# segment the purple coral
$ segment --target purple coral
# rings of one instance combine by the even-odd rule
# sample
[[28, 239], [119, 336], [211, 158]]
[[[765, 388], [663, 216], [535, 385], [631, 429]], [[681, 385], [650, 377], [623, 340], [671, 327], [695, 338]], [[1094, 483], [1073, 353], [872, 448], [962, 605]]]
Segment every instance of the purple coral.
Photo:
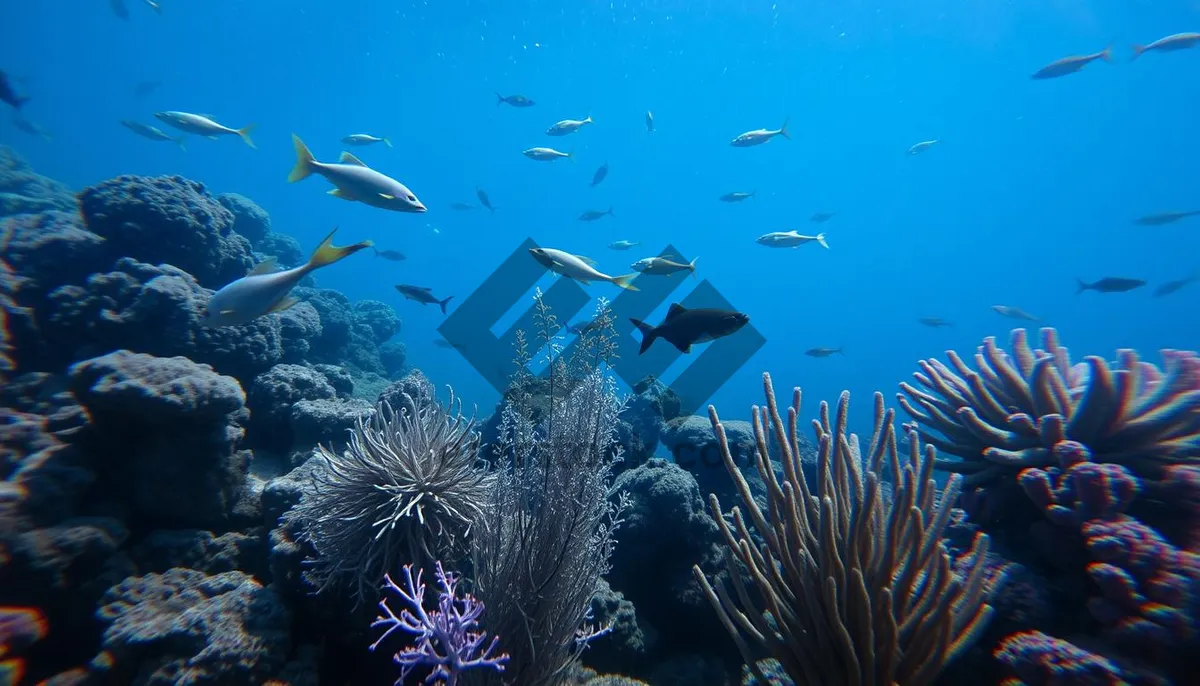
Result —
[[386, 597], [378, 603], [384, 615], [377, 618], [372, 627], [386, 627], [385, 633], [369, 648], [373, 651], [397, 629], [415, 635], [416, 643], [394, 654], [394, 662], [403, 669], [395, 684], [405, 683], [409, 674], [416, 668], [433, 668], [424, 684], [443, 683], [447, 686], [455, 686], [462, 672], [474, 668], [491, 668], [502, 672], [509, 657], [506, 653], [495, 654], [499, 640], [495, 636], [487, 644], [487, 632], [478, 630], [478, 620], [485, 606], [467, 593], [460, 599], [457, 594], [458, 575], [444, 572], [441, 562], [436, 562], [435, 574], [440, 587], [437, 610], [427, 613], [423, 606], [425, 587], [421, 579], [423, 572], [419, 569], [414, 581], [411, 564], [403, 566], [404, 588], [399, 587], [386, 574], [384, 590], [393, 592], [401, 597], [407, 607], [398, 616], [388, 607]]
[[996, 659], [1007, 666], [1017, 677], [1003, 682], [1015, 686], [1054, 686], [1058, 685], [1085, 686], [1115, 686], [1127, 684], [1119, 668], [1111, 660], [1082, 649], [1067, 641], [1052, 637], [1038, 631], [1030, 631], [1013, 634], [1004, 639], [994, 652]]

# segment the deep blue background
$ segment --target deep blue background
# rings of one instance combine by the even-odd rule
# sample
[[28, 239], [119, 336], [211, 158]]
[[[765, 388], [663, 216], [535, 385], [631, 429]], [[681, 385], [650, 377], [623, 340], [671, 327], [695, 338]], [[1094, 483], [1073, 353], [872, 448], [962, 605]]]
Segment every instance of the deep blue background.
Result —
[[[401, 313], [411, 361], [487, 409], [496, 396], [455, 352], [431, 345], [442, 314], [401, 299], [391, 286], [410, 282], [463, 298], [524, 238], [591, 256], [614, 275], [669, 241], [699, 258], [700, 271], [752, 319], [769, 343], [715, 398], [727, 418], [746, 418], [748, 404], [759, 401], [758, 373], [769, 369], [780, 386], [803, 385], [809, 408], [848, 387], [856, 397], [857, 420], [866, 419], [872, 389], [893, 390], [919, 360], [951, 348], [970, 354], [984, 335], [1006, 337], [1013, 323], [988, 308], [1007, 303], [1046, 317], [1076, 354], [1196, 346], [1198, 285], [1163, 300], [1150, 297], [1152, 287], [1198, 267], [1200, 219], [1154, 229], [1130, 224], [1138, 214], [1199, 207], [1200, 51], [1147, 55], [1130, 64], [1128, 45], [1200, 28], [1200, 4], [1189, 2], [1089, 2], [1081, 0], [858, 2], [323, 2], [162, 0], [163, 17], [130, 0], [130, 20], [116, 19], [105, 0], [83, 2], [6, 2], [0, 9], [0, 68], [20, 78], [32, 99], [26, 114], [55, 135], [51, 143], [30, 137], [0, 120], [0, 142], [14, 144], [40, 171], [78, 188], [121, 173], [178, 174], [251, 197], [270, 212], [276, 230], [295, 235], [308, 250], [335, 224], [342, 243], [369, 237], [410, 257], [399, 265], [363, 255], [318, 273], [322, 285], [390, 303]], [[330, 198], [320, 177], [289, 186], [294, 131], [325, 161], [336, 158], [346, 133], [389, 135], [397, 147], [356, 150], [366, 162], [406, 183], [432, 210], [426, 215], [398, 215]], [[232, 139], [190, 139], [187, 151], [136, 137], [116, 123], [164, 109], [211, 113], [231, 127], [256, 122], [257, 152]], [[753, 242], [764, 231], [816, 228], [806, 220], [815, 209], [840, 213], [824, 227], [832, 249], [769, 250]], [[1098, 51], [1112, 42], [1118, 59], [1061, 79], [1032, 82], [1030, 73], [1061, 56]], [[1093, 280], [1110, 274], [1148, 279], [1151, 288], [1119, 295], [1075, 294], [1075, 276]], [[747, 129], [778, 126], [788, 116], [793, 139], [737, 150], [727, 141]], [[519, 154], [535, 144], [574, 149], [579, 162], [536, 163]], [[550, 123], [591, 114], [597, 123], [568, 139], [543, 136]], [[472, 201], [478, 183], [501, 209], [495, 214], [451, 212], [449, 202]], [[526, 94], [539, 104], [526, 110], [495, 106], [494, 91]], [[842, 345], [846, 356], [815, 360], [800, 354], [810, 347]], [[578, 213], [613, 205], [618, 218], [581, 224]], [[715, 199], [732, 190], [758, 190], [758, 197], [737, 206]], [[604, 246], [618, 238], [642, 241], [647, 249], [615, 254]], [[932, 331], [913, 321], [922, 315], [949, 318], [957, 327]], [[143, 79], [162, 79], [160, 91], [138, 100], [133, 86]], [[943, 142], [917, 158], [904, 154], [909, 145], [933, 137]], [[612, 172], [602, 186], [589, 189], [592, 171], [607, 160]], [[653, 109], [659, 131], [647, 136], [642, 117]], [[593, 294], [615, 296], [612, 286], [595, 285]]]

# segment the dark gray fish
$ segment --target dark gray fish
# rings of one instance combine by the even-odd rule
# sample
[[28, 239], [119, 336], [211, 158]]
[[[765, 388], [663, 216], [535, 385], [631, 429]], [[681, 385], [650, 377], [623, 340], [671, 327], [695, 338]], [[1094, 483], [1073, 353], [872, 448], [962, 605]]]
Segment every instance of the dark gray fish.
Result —
[[480, 188], [477, 188], [476, 194], [482, 206], [488, 209], [491, 213], [495, 213], [495, 209], [490, 202], [490, 200], [486, 192]]
[[124, 0], [110, 0], [110, 7], [113, 12], [118, 18], [125, 19], [129, 19], [129, 12]]
[[724, 195], [720, 196], [719, 200], [727, 203], [740, 202], [746, 199], [755, 197], [756, 191], [752, 192], [731, 192]]
[[439, 300], [433, 296], [430, 288], [411, 285], [396, 285], [395, 288], [407, 299], [415, 301], [423, 304], [438, 304], [443, 314], [446, 314], [446, 305], [454, 296], [449, 296], [443, 300]]
[[615, 216], [612, 206], [606, 211], [591, 210], [587, 211], [580, 215], [578, 219], [582, 221], [594, 221], [606, 216]]
[[41, 137], [48, 142], [52, 141], [52, 135], [40, 125], [22, 116], [19, 111], [14, 112], [13, 123], [16, 128], [28, 134]]
[[1185, 278], [1167, 282], [1159, 286], [1153, 293], [1153, 297], [1160, 297], [1174, 293], [1189, 285], [1199, 279], [1200, 275], [1193, 274]]
[[152, 93], [158, 89], [162, 84], [162, 82], [157, 80], [140, 81], [134, 88], [134, 95], [138, 97], [143, 97]]
[[822, 223], [827, 221], [835, 216], [836, 212], [816, 212], [810, 216], [810, 222]]
[[1136, 224], [1147, 226], [1159, 226], [1172, 223], [1193, 216], [1200, 215], [1200, 210], [1194, 210], [1190, 211], [1173, 211], [1143, 216], [1133, 221]]
[[805, 351], [805, 355], [816, 358], [821, 358], [828, 357], [834, 354], [843, 354], [844, 356], [843, 348], [816, 347]]
[[953, 323], [937, 317], [927, 317], [918, 319], [918, 322], [924, 325], [932, 328], [947, 327], [952, 327]]
[[0, 100], [19, 110], [25, 102], [29, 101], [28, 97], [19, 96], [13, 86], [10, 78], [2, 71], [0, 71]]
[[382, 250], [374, 249], [375, 255], [390, 261], [401, 261], [406, 260], [406, 256], [397, 250]]
[[476, 206], [466, 203], [458, 202], [454, 202], [451, 206], [452, 209], [459, 211], [468, 211], [477, 209]]
[[497, 102], [497, 107], [501, 104], [508, 104], [511, 106], [521, 108], [530, 107], [536, 104], [534, 101], [524, 96], [519, 94], [508, 96], [503, 96], [496, 92]]
[[186, 152], [184, 135], [173, 137], [164, 132], [156, 127], [148, 125], [132, 120], [122, 120], [120, 123], [138, 135], [150, 140], [161, 141], [169, 141], [177, 143]]
[[597, 169], [594, 175], [590, 185], [595, 186], [602, 182], [606, 178], [609, 168], [606, 161], [602, 166]]
[[598, 317], [591, 320], [579, 323], [569, 325], [565, 328], [572, 334], [581, 335], [598, 330], [604, 326], [602, 319]]
[[642, 335], [639, 355], [647, 351], [654, 341], [660, 338], [669, 342], [684, 354], [689, 353], [692, 345], [709, 341], [733, 334], [742, 328], [750, 320], [747, 314], [733, 311], [699, 308], [690, 310], [675, 302], [670, 308], [663, 323], [655, 328], [637, 319], [629, 319]]
[[1077, 72], [1090, 63], [1099, 59], [1109, 62], [1113, 61], [1110, 47], [1094, 54], [1067, 57], [1056, 61], [1040, 69], [1031, 76], [1032, 79], [1047, 79], [1065, 76]]
[[1111, 293], [1126, 292], [1141, 287], [1147, 283], [1143, 280], [1120, 277], [1106, 277], [1090, 284], [1086, 283], [1081, 279], [1077, 279], [1077, 294], [1082, 293], [1087, 290], [1094, 290], [1101, 293]]
[[1002, 316], [1026, 321], [1037, 322], [1042, 320], [1016, 307], [1003, 305], [994, 305], [990, 307]]

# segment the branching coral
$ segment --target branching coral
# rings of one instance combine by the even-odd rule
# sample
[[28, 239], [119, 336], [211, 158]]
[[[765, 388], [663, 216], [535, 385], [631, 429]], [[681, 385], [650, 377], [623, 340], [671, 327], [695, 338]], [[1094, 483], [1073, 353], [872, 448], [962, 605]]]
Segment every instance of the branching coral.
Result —
[[1195, 353], [1163, 350], [1164, 369], [1140, 360], [1134, 350], [1119, 349], [1115, 365], [1093, 355], [1073, 366], [1054, 329], [1043, 328], [1041, 349], [1031, 349], [1024, 329], [1012, 331], [1012, 353], [1001, 351], [993, 337], [987, 337], [975, 357], [976, 370], [954, 352], [947, 352], [950, 367], [934, 359], [920, 362], [921, 372], [913, 374], [920, 387], [904, 383], [898, 402], [915, 421], [922, 439], [958, 459], [937, 461], [936, 468], [966, 475], [965, 486], [969, 487], [1014, 480], [1020, 469], [1053, 465], [1052, 449], [1059, 441], [1074, 440], [1088, 446], [1096, 462], [1121, 464], [1144, 478], [1160, 478], [1163, 469], [1173, 464], [1200, 464], [1200, 360]]
[[304, 522], [305, 535], [319, 553], [309, 576], [323, 590], [338, 581], [350, 581], [360, 601], [372, 595], [385, 574], [396, 569], [403, 556], [406, 562], [427, 563], [444, 553], [465, 550], [465, 535], [483, 514], [495, 478], [477, 463], [479, 434], [473, 430], [473, 422], [455, 411], [453, 396], [448, 411], [433, 398], [414, 399], [404, 395], [406, 407], [396, 412], [384, 401], [370, 419], [360, 418], [352, 433], [348, 449], [339, 455], [323, 447], [317, 448], [325, 468], [314, 470], [314, 486], [289, 515]]
[[[927, 445], [922, 453], [915, 433], [909, 433], [909, 455], [903, 460], [897, 452], [893, 410], [885, 411], [882, 394], [875, 394], [875, 426], [868, 453], [862, 454], [857, 436], [846, 432], [849, 393], [842, 393], [832, 424], [826, 402], [813, 426], [820, 444], [817, 492], [812, 494], [801, 473], [797, 425], [801, 391], [795, 388], [786, 426], [779, 413], [769, 375], [763, 374], [767, 406], [753, 409], [758, 471], [767, 487], [767, 510], [757, 506], [748, 483], [734, 462], [716, 408], [708, 409], [727, 470], [736, 483], [750, 521], [763, 542], [757, 546], [739, 506], [732, 509], [733, 526], [723, 518], [717, 496], [710, 496], [710, 505], [726, 540], [736, 600], [720, 582], [714, 587], [697, 566], [692, 570], [757, 678], [765, 679], [756, 664], [761, 652], [775, 658], [795, 683], [855, 685], [865, 684], [917, 686], [931, 683], [945, 665], [970, 644], [992, 614], [983, 590], [988, 537], [978, 534], [955, 574], [942, 535], [962, 478], [953, 476], [939, 498], [932, 473], [936, 450]], [[771, 438], [782, 448], [783, 480], [777, 478], [770, 461]], [[734, 559], [748, 572], [754, 589], [746, 586]], [[890, 485], [880, 478], [886, 460], [893, 476]], [[752, 600], [752, 589], [762, 596], [761, 605]]]

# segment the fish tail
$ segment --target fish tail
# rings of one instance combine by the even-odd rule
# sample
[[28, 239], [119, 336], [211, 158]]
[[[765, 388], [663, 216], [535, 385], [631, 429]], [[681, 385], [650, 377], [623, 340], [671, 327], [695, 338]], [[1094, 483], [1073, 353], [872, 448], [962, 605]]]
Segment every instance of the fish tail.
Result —
[[693, 278], [699, 278], [696, 275], [696, 262], [698, 261], [698, 257], [690, 261], [688, 265], [689, 270]]
[[825, 233], [819, 233], [816, 237], [817, 242], [825, 249], [829, 249], [829, 245], [827, 243], [825, 239]]
[[779, 134], [785, 138], [790, 140], [791, 138], [789, 133], [787, 129], [790, 117], [784, 119], [784, 121], [779, 130]]
[[447, 312], [446, 306], [454, 296], [449, 296], [443, 300], [437, 301], [444, 316]]
[[623, 289], [633, 291], [638, 291], [641, 290], [631, 283], [639, 274], [635, 273], [625, 275], [612, 277], [611, 282]]
[[615, 214], [613, 210], [613, 206], [610, 205], [608, 212], [607, 212], [610, 216], [615, 217]]
[[497, 98], [497, 107], [505, 102], [505, 98], [498, 92], [495, 93], [495, 94]]
[[1090, 288], [1090, 285], [1086, 283], [1081, 279], [1077, 277], [1076, 279], [1077, 283], [1077, 289], [1076, 294], [1082, 293]]
[[236, 131], [246, 145], [253, 149], [257, 149], [257, 147], [250, 135], [251, 132], [256, 128], [256, 124], [250, 124]]
[[24, 104], [30, 100], [30, 97], [26, 96], [17, 96], [13, 105], [15, 109], [20, 110]]
[[630, 322], [638, 329], [642, 336], [642, 340], [640, 346], [639, 355], [643, 354], [652, 344], [657, 337], [653, 327], [638, 319], [630, 318]]
[[393, 148], [393, 146], [389, 138], [385, 137], [381, 141], [389, 148]]
[[297, 160], [296, 164], [288, 177], [288, 182], [296, 182], [304, 179], [312, 174], [316, 160], [308, 148], [298, 136], [293, 134], [293, 139]]
[[1131, 46], [1132, 54], [1130, 58], [1131, 62], [1138, 58], [1145, 51], [1145, 47], [1141, 45], [1135, 44]]
[[332, 239], [338, 228], [334, 228], [313, 253], [306, 265], [309, 271], [335, 263], [361, 250], [374, 247], [372, 241], [369, 240], [346, 246], [333, 246]]

